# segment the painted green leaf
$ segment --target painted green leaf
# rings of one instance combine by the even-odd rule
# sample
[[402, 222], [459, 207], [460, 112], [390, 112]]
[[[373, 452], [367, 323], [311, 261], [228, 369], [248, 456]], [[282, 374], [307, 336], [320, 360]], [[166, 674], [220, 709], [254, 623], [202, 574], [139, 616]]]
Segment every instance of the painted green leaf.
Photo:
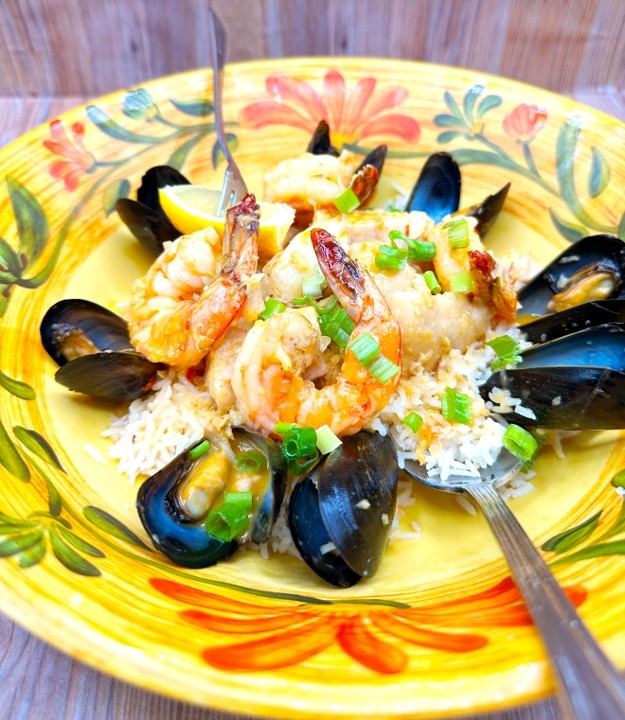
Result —
[[101, 530], [114, 537], [137, 546], [145, 550], [152, 550], [140, 538], [123, 523], [105, 511], [94, 506], [87, 506], [83, 509], [83, 513], [88, 520]]
[[34, 430], [18, 426], [14, 426], [13, 430], [19, 441], [28, 449], [47, 463], [54, 466], [63, 472], [65, 471], [52, 447], [44, 437]]
[[600, 511], [587, 520], [570, 529], [556, 535], [551, 538], [542, 545], [542, 550], [553, 552], [559, 554], [567, 551], [578, 545], [586, 539], [593, 533], [597, 526], [602, 511]]
[[614, 542], [597, 544], [588, 546], [576, 552], [562, 557], [550, 564], [552, 566], [559, 566], [570, 563], [602, 556], [617, 555], [625, 555], [625, 540], [612, 541]]
[[518, 167], [514, 161], [506, 156], [501, 155], [492, 151], [467, 149], [453, 150], [453, 156], [457, 163], [462, 166], [468, 164], [480, 164], [493, 165], [505, 168], [515, 172], [518, 171]]
[[36, 398], [36, 393], [32, 387], [25, 383], [9, 377], [0, 370], [0, 386], [20, 399], [31, 400]]
[[110, 183], [103, 193], [103, 208], [106, 216], [109, 216], [115, 209], [115, 205], [119, 199], [128, 197], [130, 192], [130, 182], [126, 179], [121, 179]]
[[471, 122], [472, 124], [474, 107], [477, 100], [484, 90], [484, 86], [480, 84], [476, 84], [467, 91], [465, 95], [463, 104], [465, 116], [470, 124]]
[[461, 110], [453, 97], [449, 91], [445, 91], [444, 95], [444, 99], [445, 103], [453, 115], [460, 119], [462, 116]]
[[27, 520], [20, 521], [4, 522], [0, 520], [0, 536], [12, 535], [25, 529], [37, 527], [40, 523]]
[[100, 108], [94, 105], [90, 105], [85, 109], [90, 120], [103, 132], [110, 137], [119, 140], [132, 143], [154, 144], [158, 142], [158, 138], [132, 132], [123, 127], [113, 120]]
[[22, 519], [13, 517], [0, 512], [0, 524], [3, 524], [17, 526], [33, 526], [37, 524], [37, 521], [27, 520]]
[[123, 103], [123, 112], [129, 117], [136, 119], [140, 119], [152, 117], [156, 114], [157, 108], [149, 92], [143, 88], [131, 90], [125, 95]]
[[212, 115], [214, 111], [213, 103], [208, 100], [200, 98], [195, 99], [181, 100], [171, 100], [172, 103], [177, 110], [188, 115], [196, 117], [206, 117]]
[[90, 543], [82, 539], [71, 531], [59, 526], [57, 529], [60, 534], [66, 542], [74, 547], [78, 550], [94, 557], [105, 557], [105, 553]]
[[49, 237], [49, 230], [47, 218], [42, 206], [32, 193], [23, 184], [7, 175], [6, 181], [18, 231], [20, 250], [30, 265], [38, 259], [45, 247]]
[[592, 147], [592, 158], [589, 179], [589, 193], [592, 198], [596, 198], [606, 188], [610, 181], [610, 170], [603, 156], [597, 148]]
[[612, 478], [610, 482], [612, 486], [616, 487], [625, 488], [625, 469], [616, 473]]
[[600, 538], [602, 540], [606, 538], [614, 536], [625, 532], [625, 500], [624, 500], [619, 514], [614, 522], [606, 531]]
[[30, 478], [30, 472], [28, 468], [8, 434], [3, 424], [0, 421], [0, 464], [6, 468], [11, 475], [25, 482], [29, 482]]
[[53, 552], [57, 559], [68, 569], [77, 574], [94, 577], [101, 575], [100, 570], [90, 562], [77, 553], [56, 531], [50, 531], [50, 539]]
[[502, 102], [502, 98], [497, 95], [487, 95], [479, 104], [477, 110], [477, 119], [481, 120], [487, 112], [499, 106]]
[[625, 213], [623, 213], [620, 220], [617, 231], [617, 235], [621, 240], [625, 241]]
[[549, 212], [552, 221], [558, 232], [565, 238], [571, 242], [574, 242], [586, 235], [586, 229], [581, 225], [565, 221], [558, 216], [553, 209], [550, 208]]
[[0, 557], [7, 557], [26, 550], [31, 547], [42, 539], [42, 529], [37, 529], [19, 533], [4, 539], [0, 541]]
[[25, 568], [31, 567], [39, 563], [46, 553], [46, 544], [43, 536], [38, 542], [34, 543], [31, 547], [20, 552], [17, 557], [20, 567]]
[[467, 126], [463, 121], [456, 116], [454, 116], [447, 114], [440, 114], [435, 116], [434, 120], [434, 124], [438, 127], [459, 127], [463, 128]]
[[10, 296], [12, 290], [12, 286], [8, 286], [4, 288], [0, 288], [0, 318], [5, 314], [8, 307]]
[[199, 133], [188, 140], [174, 151], [167, 162], [168, 165], [179, 170], [182, 168], [191, 150], [202, 140], [206, 137], [206, 133]]
[[[22, 265], [19, 257], [15, 250], [2, 238], [0, 236], [0, 274], [6, 277], [8, 283], [22, 276]], [[9, 281], [9, 277], [13, 277], [13, 280]]]
[[440, 133], [437, 137], [437, 142], [441, 144], [445, 144], [462, 135], [462, 133], [458, 131], [447, 131]]
[[[213, 168], [216, 169], [220, 159], [224, 157], [223, 152], [218, 142], [216, 141], [213, 146], [212, 153], [212, 158]], [[236, 135], [232, 133], [226, 132], [226, 139], [228, 146], [233, 153], [235, 152], [238, 146], [238, 139]]]

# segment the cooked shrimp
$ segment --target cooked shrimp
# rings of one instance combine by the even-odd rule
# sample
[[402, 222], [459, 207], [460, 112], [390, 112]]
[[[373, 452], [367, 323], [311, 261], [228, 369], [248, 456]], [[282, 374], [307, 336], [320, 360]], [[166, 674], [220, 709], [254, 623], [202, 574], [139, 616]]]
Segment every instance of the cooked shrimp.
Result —
[[231, 382], [234, 364], [246, 334], [246, 329], [233, 324], [211, 350], [208, 359], [205, 377], [205, 383], [218, 408], [223, 411], [227, 412], [234, 408], [236, 399], [233, 392]]
[[[318, 428], [327, 423], [337, 435], [351, 434], [358, 431], [386, 405], [399, 381], [399, 371], [385, 384], [368, 373], [350, 349], [346, 350], [339, 375], [333, 383], [319, 388], [305, 374], [320, 359], [322, 338], [315, 315], [288, 309], [282, 313], [275, 314], [266, 321], [258, 321], [247, 335], [235, 362], [232, 384], [239, 408], [252, 424], [271, 434], [278, 422], [293, 422]], [[355, 324], [350, 341], [368, 332], [378, 343], [382, 354], [396, 365], [401, 366], [401, 339], [399, 327], [375, 284], [356, 262], [350, 260], [335, 239], [323, 230], [313, 228], [311, 235], [313, 246], [322, 270], [332, 290]]]
[[214, 249], [215, 239], [209, 230], [182, 237], [168, 245], [144, 277], [134, 283], [129, 310], [129, 329], [133, 346], [151, 360], [175, 366], [188, 367], [198, 364], [235, 318], [246, 298], [246, 281], [255, 273], [258, 260], [257, 242], [258, 232], [258, 206], [253, 196], [248, 194], [240, 204], [228, 210], [224, 236], [228, 249], [223, 267], [219, 273]]
[[420, 238], [427, 227], [434, 226], [426, 214], [418, 211], [406, 212], [395, 212], [380, 210], [360, 210], [356, 212], [339, 214], [326, 210], [320, 210], [315, 213], [313, 223], [315, 227], [321, 227], [334, 236], [342, 243], [350, 244], [370, 240], [379, 240], [388, 243], [390, 230], [398, 230], [415, 239]]

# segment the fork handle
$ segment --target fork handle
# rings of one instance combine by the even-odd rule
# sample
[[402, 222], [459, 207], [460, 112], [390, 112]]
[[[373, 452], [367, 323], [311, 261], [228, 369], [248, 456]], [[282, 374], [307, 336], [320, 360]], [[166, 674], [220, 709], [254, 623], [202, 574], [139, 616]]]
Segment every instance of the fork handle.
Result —
[[560, 705], [565, 720], [625, 720], [625, 687], [614, 667], [599, 646], [516, 518], [493, 486], [485, 484], [467, 487], [466, 491], [477, 501], [500, 545], [516, 583], [547, 649], [555, 671]]

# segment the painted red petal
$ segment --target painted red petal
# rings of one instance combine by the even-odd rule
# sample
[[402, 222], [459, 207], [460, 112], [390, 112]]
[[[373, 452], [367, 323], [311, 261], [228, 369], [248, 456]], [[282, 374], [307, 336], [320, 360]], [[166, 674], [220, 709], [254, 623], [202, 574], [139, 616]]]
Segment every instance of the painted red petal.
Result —
[[48, 149], [55, 154], [64, 155], [66, 145], [60, 143], [52, 140], [44, 140], [42, 144]]
[[337, 634], [337, 639], [344, 651], [364, 666], [382, 674], [395, 674], [404, 670], [408, 662], [408, 657], [405, 652], [395, 645], [387, 642], [374, 635], [368, 622], [360, 617], [356, 617], [342, 624]]
[[66, 190], [72, 192], [76, 190], [79, 184], [80, 178], [83, 173], [82, 168], [77, 168], [72, 170], [66, 175], [64, 179], [65, 185]]
[[396, 616], [389, 612], [372, 615], [372, 622], [381, 630], [407, 642], [421, 646], [451, 652], [467, 652], [479, 649], [488, 644], [488, 637], [476, 634], [442, 632], [428, 629], [415, 625], [406, 616]]
[[50, 126], [51, 135], [59, 142], [64, 145], [68, 143], [68, 138], [61, 120], [57, 119], [51, 122], [49, 126]]
[[[375, 90], [376, 82], [375, 78], [364, 78], [356, 83], [347, 95], [343, 115], [341, 131], [346, 134], [350, 134], [364, 121], [368, 120], [370, 116], [367, 105]], [[367, 110], [366, 114], [363, 118], [363, 113], [366, 107]]]
[[364, 124], [360, 133], [361, 138], [376, 136], [389, 137], [396, 137], [406, 142], [416, 142], [420, 136], [420, 127], [418, 122], [414, 119], [406, 115], [390, 113], [376, 118]]
[[59, 160], [51, 164], [49, 172], [51, 176], [55, 178], [61, 178], [65, 176], [70, 170], [70, 164], [65, 160]]
[[367, 107], [367, 113], [371, 119], [382, 113], [385, 112], [402, 104], [408, 96], [408, 92], [404, 87], [398, 86], [393, 86], [382, 90], [374, 95], [371, 99]]
[[346, 86], [345, 80], [342, 74], [336, 70], [331, 70], [325, 75], [324, 82], [324, 98], [328, 115], [327, 120], [329, 124], [331, 133], [343, 130], [343, 110], [345, 102]]
[[252, 104], [245, 107], [241, 110], [240, 119], [242, 126], [253, 129], [257, 129], [277, 124], [287, 125], [304, 130], [312, 134], [316, 126], [316, 122], [310, 120], [289, 106], [276, 103], [272, 101], [265, 101]]
[[288, 76], [273, 75], [266, 78], [266, 87], [278, 103], [292, 102], [302, 114], [308, 116], [315, 126], [322, 119], [326, 118], [326, 107], [316, 90], [307, 82]]
[[203, 659], [211, 666], [225, 670], [269, 670], [283, 668], [300, 663], [324, 650], [334, 642], [336, 629], [333, 623], [329, 623], [327, 618], [318, 618], [304, 626], [298, 627], [296, 633], [290, 630], [267, 637], [244, 643], [207, 648], [202, 654]]
[[239, 615], [232, 615], [228, 617], [198, 610], [185, 610], [180, 613], [180, 617], [191, 624], [204, 629], [216, 632], [252, 634], [262, 634], [286, 628], [293, 629], [317, 616], [302, 612], [295, 612], [291, 611], [282, 613], [244, 618]]

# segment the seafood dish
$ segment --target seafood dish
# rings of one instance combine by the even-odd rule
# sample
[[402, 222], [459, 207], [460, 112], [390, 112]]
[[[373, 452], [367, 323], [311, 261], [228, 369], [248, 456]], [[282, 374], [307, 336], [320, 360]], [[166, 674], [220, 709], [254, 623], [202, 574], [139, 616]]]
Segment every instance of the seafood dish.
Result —
[[[410, 502], [411, 481], [402, 470], [406, 459], [416, 460], [443, 481], [452, 474], [479, 475], [505, 447], [526, 461], [525, 473], [506, 489], [512, 494], [530, 490], [531, 464], [542, 443], [557, 442], [558, 431], [625, 427], [624, 249], [618, 237], [599, 235], [578, 240], [544, 268], [522, 254], [494, 257], [486, 237], [504, 204], [511, 185], [496, 190], [477, 205], [461, 209], [461, 171], [451, 155], [439, 151], [425, 162], [413, 186], [382, 206], [375, 201], [386, 153], [383, 144], [364, 158], [332, 148], [329, 125], [322, 120], [304, 153], [266, 170], [263, 184], [230, 208], [223, 220], [185, 235], [162, 207], [162, 189], [191, 184], [180, 172], [162, 165], [146, 171], [135, 200], [118, 200], [119, 217], [155, 260], [146, 274], [136, 280], [115, 312], [82, 298], [61, 300], [49, 309], [41, 324], [42, 344], [58, 366], [56, 381], [73, 391], [118, 402], [121, 409], [106, 433], [120, 470], [139, 485], [136, 509], [151, 540], [173, 563], [194, 569], [228, 559], [241, 547], [298, 555], [325, 582], [346, 588], [376, 573], [387, 543], [396, 536], [403, 502]], [[289, 219], [270, 247], [259, 243], [269, 205]]]

